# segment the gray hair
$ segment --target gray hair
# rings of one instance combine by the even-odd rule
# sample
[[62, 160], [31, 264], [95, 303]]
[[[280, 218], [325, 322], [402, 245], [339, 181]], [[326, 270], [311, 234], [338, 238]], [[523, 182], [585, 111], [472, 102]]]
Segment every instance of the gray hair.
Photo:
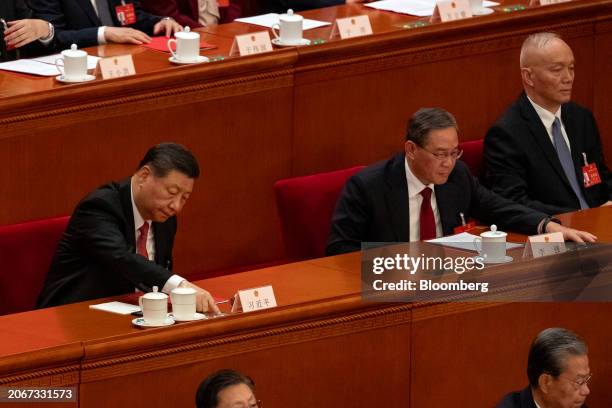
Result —
[[528, 361], [527, 374], [531, 388], [537, 388], [540, 375], [545, 374], [549, 374], [557, 378], [565, 369], [567, 358], [571, 356], [583, 356], [588, 353], [588, 349], [584, 341], [574, 333], [569, 330], [562, 328], [548, 328], [539, 333], [532, 343], [529, 353]]
[[551, 41], [557, 39], [562, 40], [558, 34], [550, 32], [541, 32], [539, 33], [531, 34], [525, 39], [522, 45], [520, 53], [520, 68], [525, 67], [527, 50], [530, 48], [542, 49]]
[[444, 129], [452, 127], [458, 131], [458, 127], [454, 116], [446, 110], [439, 108], [420, 108], [410, 119], [407, 128], [406, 140], [412, 141], [417, 145], [422, 147], [426, 144], [430, 130]]

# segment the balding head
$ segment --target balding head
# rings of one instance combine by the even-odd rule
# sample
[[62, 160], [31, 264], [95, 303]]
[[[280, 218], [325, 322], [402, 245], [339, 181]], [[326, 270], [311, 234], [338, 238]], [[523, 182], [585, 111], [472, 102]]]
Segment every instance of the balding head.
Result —
[[570, 101], [574, 75], [574, 58], [571, 48], [555, 33], [538, 33], [529, 36], [524, 42], [521, 49], [520, 62], [523, 85], [526, 93], [535, 103], [554, 113], [558, 110], [561, 104]]

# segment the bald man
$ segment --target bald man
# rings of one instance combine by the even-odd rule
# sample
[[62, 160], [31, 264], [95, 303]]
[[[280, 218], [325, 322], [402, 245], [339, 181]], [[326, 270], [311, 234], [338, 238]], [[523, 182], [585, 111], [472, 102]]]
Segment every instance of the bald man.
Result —
[[[589, 110], [570, 101], [574, 76], [574, 58], [572, 50], [558, 35], [551, 33], [539, 33], [529, 36], [523, 43], [520, 56], [520, 70], [524, 91], [516, 101], [489, 130], [485, 138], [484, 152], [486, 163], [485, 184], [498, 194], [550, 215], [612, 204], [612, 178], [604, 161], [599, 133], [594, 117]], [[589, 165], [588, 170], [583, 169], [585, 164]]]

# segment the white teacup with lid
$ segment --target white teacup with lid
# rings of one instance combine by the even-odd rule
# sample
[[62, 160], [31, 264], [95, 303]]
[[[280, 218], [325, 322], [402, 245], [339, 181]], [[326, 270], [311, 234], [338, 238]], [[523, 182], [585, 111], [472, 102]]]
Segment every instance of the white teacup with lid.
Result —
[[[183, 31], [177, 32], [174, 34], [176, 38], [169, 39], [167, 44], [170, 51], [175, 60], [179, 62], [199, 62], [200, 56], [200, 34], [196, 32], [192, 32], [188, 26], [186, 26]], [[173, 42], [176, 46], [176, 51], [173, 50], [171, 45]]]
[[493, 263], [498, 262], [504, 262], [506, 259], [506, 243], [507, 233], [497, 230], [497, 226], [494, 224], [490, 226], [490, 231], [486, 231], [480, 234], [480, 237], [476, 237], [473, 241], [475, 249], [478, 251], [480, 256], [484, 258], [485, 263], [489, 262]]
[[82, 50], [78, 50], [77, 44], [72, 44], [70, 49], [65, 50], [61, 52], [62, 57], [56, 59], [55, 64], [58, 70], [62, 74], [61, 78], [67, 81], [83, 81], [87, 79], [87, 53]]
[[153, 286], [152, 291], [143, 295], [139, 298], [139, 304], [142, 310], [145, 323], [153, 325], [162, 325], [165, 323], [167, 316], [167, 305], [168, 295], [158, 292], [158, 286]]
[[300, 45], [303, 40], [303, 19], [302, 15], [294, 14], [293, 9], [289, 9], [286, 14], [279, 15], [279, 23], [272, 25], [272, 31], [277, 41], [285, 45]]
[[173, 289], [171, 293], [172, 309], [174, 317], [178, 320], [194, 320], [196, 315], [196, 291], [194, 288], [186, 287], [178, 287]]

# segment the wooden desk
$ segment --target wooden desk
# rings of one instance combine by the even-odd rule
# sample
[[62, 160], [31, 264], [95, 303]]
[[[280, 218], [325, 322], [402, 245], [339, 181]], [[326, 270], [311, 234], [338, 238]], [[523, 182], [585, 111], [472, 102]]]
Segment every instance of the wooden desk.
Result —
[[[105, 56], [132, 53], [139, 73], [135, 77], [66, 86], [55, 83], [53, 79], [37, 79], [0, 72], [0, 160], [5, 170], [0, 175], [0, 225], [70, 213], [80, 198], [100, 184], [130, 175], [146, 149], [156, 142], [171, 140], [187, 144], [201, 161], [203, 175], [181, 217], [175, 250], [176, 268], [182, 275], [274, 260], [283, 256], [272, 186], [277, 179], [374, 162], [387, 157], [402, 146], [407, 118], [420, 106], [441, 106], [453, 112], [459, 121], [462, 140], [479, 138], [519, 93], [518, 50], [527, 33], [551, 29], [563, 35], [573, 49], [578, 63], [573, 99], [593, 109], [603, 135], [607, 156], [612, 158], [612, 146], [608, 137], [612, 130], [612, 38], [612, 0], [584, 0], [510, 13], [498, 10], [493, 15], [414, 29], [401, 28], [402, 24], [418, 20], [414, 17], [378, 11], [357, 4], [304, 12], [304, 16], [329, 21], [339, 17], [363, 13], [370, 15], [375, 35], [343, 41], [335, 40], [312, 47], [279, 49], [267, 54], [187, 67], [171, 67], [165, 54], [139, 47], [111, 45], [88, 49], [91, 53]], [[261, 29], [237, 23], [208, 28], [207, 40], [219, 46], [205, 55], [227, 55], [233, 35]], [[309, 38], [327, 38], [330, 27], [305, 32]], [[526, 4], [526, 0], [505, 2]]]
[[[0, 317], [0, 385], [30, 386], [77, 385], [80, 393], [80, 406], [191, 406], [197, 385], [211, 371], [225, 367], [237, 368], [251, 375], [257, 383], [257, 394], [268, 407], [326, 407], [353, 406], [366, 408], [382, 406], [417, 407], [465, 406], [490, 407], [509, 391], [526, 385], [525, 365], [530, 340], [544, 327], [561, 326], [575, 330], [588, 341], [593, 379], [589, 406], [606, 406], [612, 398], [612, 391], [607, 385], [612, 377], [612, 361], [609, 350], [612, 332], [609, 322], [612, 303], [363, 303], [360, 294], [360, 254], [353, 253], [225, 276], [198, 282], [218, 296], [230, 297], [237, 289], [273, 284], [280, 307], [271, 310], [141, 331], [130, 324], [131, 317], [88, 310], [89, 302]], [[612, 220], [612, 210], [594, 209], [563, 217], [566, 224], [580, 228], [595, 218], [600, 222], [595, 231], [603, 242], [612, 242], [612, 233], [607, 227]]]

